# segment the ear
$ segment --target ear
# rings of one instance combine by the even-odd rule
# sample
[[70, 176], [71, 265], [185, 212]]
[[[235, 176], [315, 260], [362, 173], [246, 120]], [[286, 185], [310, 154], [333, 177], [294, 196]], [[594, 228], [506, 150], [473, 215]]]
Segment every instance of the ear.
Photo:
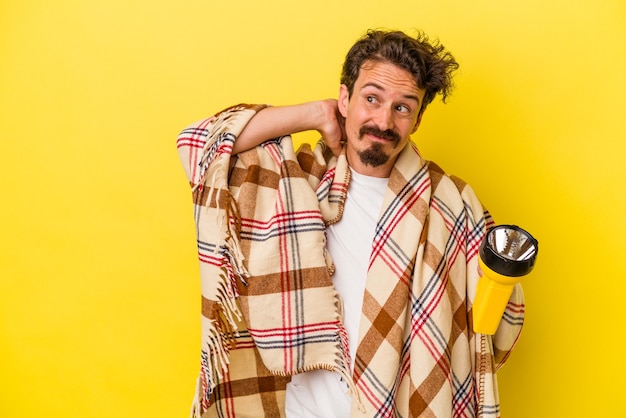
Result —
[[341, 115], [345, 118], [347, 117], [347, 111], [349, 99], [349, 92], [347, 87], [344, 83], [340, 87], [340, 88], [337, 106], [339, 111]]
[[411, 133], [412, 134], [416, 132], [421, 122], [424, 111], [422, 110], [418, 115], [417, 119]]

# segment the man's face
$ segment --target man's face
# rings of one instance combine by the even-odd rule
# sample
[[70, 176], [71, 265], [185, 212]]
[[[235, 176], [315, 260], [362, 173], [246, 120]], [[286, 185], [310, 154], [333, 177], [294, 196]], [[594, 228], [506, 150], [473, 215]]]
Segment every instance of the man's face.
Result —
[[339, 112], [346, 118], [345, 124], [347, 140], [347, 157], [351, 167], [359, 173], [376, 177], [388, 177], [398, 155], [409, 141], [411, 135], [417, 128], [420, 121], [418, 117], [425, 91], [418, 88], [412, 74], [392, 63], [367, 61], [361, 66], [351, 97], [346, 86], [341, 86], [338, 103]]

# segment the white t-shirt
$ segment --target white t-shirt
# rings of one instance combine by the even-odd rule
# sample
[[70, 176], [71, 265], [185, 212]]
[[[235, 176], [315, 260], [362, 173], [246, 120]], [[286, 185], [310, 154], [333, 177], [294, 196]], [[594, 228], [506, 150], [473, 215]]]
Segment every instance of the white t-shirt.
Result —
[[[348, 334], [350, 355], [353, 361], [356, 352], [363, 298], [375, 229], [387, 186], [388, 178], [380, 178], [361, 175], [351, 170], [351, 179], [348, 190], [342, 218], [339, 222], [326, 228], [327, 247], [335, 265], [333, 280], [336, 289], [343, 300], [344, 312], [344, 325]], [[350, 415], [351, 399], [347, 392], [348, 388], [338, 373], [322, 370], [295, 375], [287, 386], [286, 399], [286, 418], [344, 418]]]

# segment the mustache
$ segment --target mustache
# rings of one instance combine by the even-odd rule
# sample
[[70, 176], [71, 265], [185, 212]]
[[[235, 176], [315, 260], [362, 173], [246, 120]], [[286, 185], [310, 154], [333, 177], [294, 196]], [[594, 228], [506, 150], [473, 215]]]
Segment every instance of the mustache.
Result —
[[375, 126], [365, 125], [360, 128], [359, 133], [360, 140], [364, 135], [368, 134], [372, 135], [388, 140], [393, 141], [396, 143], [400, 141], [400, 135], [392, 130], [381, 130]]

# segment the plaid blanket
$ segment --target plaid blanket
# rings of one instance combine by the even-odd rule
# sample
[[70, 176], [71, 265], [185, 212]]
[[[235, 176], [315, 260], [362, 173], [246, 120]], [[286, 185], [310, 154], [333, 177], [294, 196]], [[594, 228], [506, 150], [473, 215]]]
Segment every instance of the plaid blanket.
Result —
[[264, 106], [238, 105], [184, 129], [177, 139], [178, 150], [192, 188], [202, 289], [202, 339], [201, 364], [192, 417], [284, 416], [285, 387], [291, 375], [317, 369], [335, 370], [352, 386], [352, 417], [499, 417], [496, 370], [504, 363], [520, 334], [524, 316], [523, 294], [517, 285], [495, 336], [472, 333], [471, 306], [477, 281], [477, 250], [486, 230], [494, 223], [469, 186], [457, 178], [448, 176], [436, 164], [423, 160], [412, 142], [402, 151], [391, 173], [372, 248], [354, 368], [351, 375], [346, 333], [341, 320], [341, 302], [332, 284], [333, 263], [325, 249], [325, 227], [340, 220], [350, 178], [345, 153], [336, 158], [320, 143], [313, 151], [305, 144], [296, 154], [289, 137], [277, 138], [231, 158], [232, 144], [250, 118]]

